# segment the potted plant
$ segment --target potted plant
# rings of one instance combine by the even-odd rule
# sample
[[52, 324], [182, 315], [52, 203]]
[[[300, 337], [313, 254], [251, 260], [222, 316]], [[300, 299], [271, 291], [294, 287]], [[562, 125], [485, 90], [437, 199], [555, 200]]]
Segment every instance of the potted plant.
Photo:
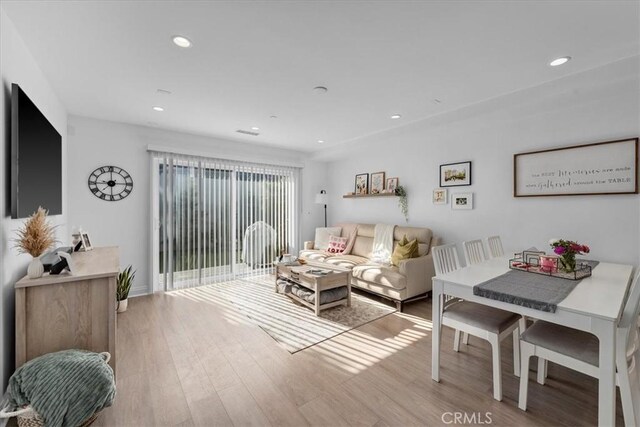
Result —
[[117, 281], [117, 312], [120, 313], [126, 311], [128, 306], [128, 296], [136, 273], [134, 270], [132, 273], [132, 266], [130, 265], [118, 274]]
[[38, 210], [31, 215], [17, 232], [17, 237], [14, 241], [19, 253], [27, 253], [33, 257], [27, 269], [27, 274], [30, 279], [35, 279], [41, 277], [44, 273], [44, 267], [39, 257], [56, 243], [55, 234], [55, 226], [52, 226], [47, 220], [47, 211], [40, 206]]
[[400, 197], [399, 198], [399, 206], [405, 218], [405, 221], [408, 222], [408, 203], [407, 194], [405, 188], [402, 186], [398, 186], [395, 190], [395, 194]]

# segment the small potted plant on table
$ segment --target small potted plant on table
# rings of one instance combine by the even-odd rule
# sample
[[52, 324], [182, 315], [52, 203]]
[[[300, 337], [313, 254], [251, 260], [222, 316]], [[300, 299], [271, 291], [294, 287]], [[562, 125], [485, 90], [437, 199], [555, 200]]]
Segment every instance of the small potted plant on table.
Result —
[[132, 273], [132, 267], [131, 265], [118, 274], [117, 281], [117, 312], [120, 313], [126, 311], [128, 306], [128, 296], [136, 273], [134, 270]]

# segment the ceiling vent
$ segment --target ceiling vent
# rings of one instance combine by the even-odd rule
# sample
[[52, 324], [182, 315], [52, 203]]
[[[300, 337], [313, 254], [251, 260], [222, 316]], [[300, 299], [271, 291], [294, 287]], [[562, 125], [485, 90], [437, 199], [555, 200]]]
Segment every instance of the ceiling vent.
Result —
[[241, 129], [235, 131], [238, 133], [244, 134], [248, 135], [257, 136], [260, 134], [258, 132], [254, 132], [246, 130], [239, 130]]

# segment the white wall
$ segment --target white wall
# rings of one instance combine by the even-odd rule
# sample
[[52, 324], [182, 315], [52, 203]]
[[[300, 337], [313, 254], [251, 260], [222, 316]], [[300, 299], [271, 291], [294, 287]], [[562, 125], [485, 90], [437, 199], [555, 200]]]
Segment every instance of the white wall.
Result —
[[62, 215], [51, 217], [51, 222], [60, 226], [57, 231], [57, 238], [62, 241], [66, 241], [67, 230], [66, 225], [67, 205], [66, 176], [67, 112], [58, 99], [4, 10], [0, 6], [0, 59], [2, 86], [0, 109], [0, 143], [2, 147], [0, 151], [0, 306], [0, 384], [3, 391], [9, 376], [13, 372], [14, 358], [14, 296], [13, 287], [16, 281], [26, 273], [26, 267], [30, 259], [29, 255], [18, 255], [13, 246], [12, 239], [23, 220], [11, 220], [10, 216], [11, 200], [10, 173], [11, 139], [10, 129], [11, 83], [17, 83], [49, 120], [62, 136], [63, 204]]
[[[69, 192], [73, 196], [69, 201], [69, 227], [80, 226], [91, 234], [94, 246], [116, 245], [121, 248], [121, 266], [132, 264], [138, 272], [131, 295], [138, 295], [150, 292], [149, 259], [151, 249], [149, 244], [150, 198], [150, 169], [147, 148], [149, 144], [199, 151], [214, 157], [223, 158], [227, 156], [265, 163], [291, 162], [305, 165], [301, 176], [302, 196], [301, 237], [309, 239], [315, 227], [323, 221], [320, 207], [312, 204], [315, 192], [319, 192], [321, 183], [325, 177], [325, 168], [322, 163], [305, 161], [306, 154], [299, 152], [168, 131], [155, 128], [131, 125], [75, 116], [69, 116], [69, 161], [70, 167], [68, 180]], [[92, 195], [87, 186], [87, 178], [94, 169], [106, 165], [114, 165], [124, 168], [132, 175], [134, 182], [133, 192], [126, 199], [116, 202], [102, 201]]]
[[[538, 149], [634, 137], [640, 135], [639, 120], [640, 70], [638, 56], [596, 69], [508, 95], [386, 132], [363, 138], [345, 147], [330, 150], [316, 157], [329, 161], [328, 176], [331, 198], [331, 222], [343, 221], [404, 223], [395, 198], [343, 199], [339, 196], [353, 190], [355, 174], [366, 172], [386, 171], [388, 176], [397, 176], [409, 195], [410, 224], [429, 227], [449, 243], [501, 234], [506, 248], [521, 249], [533, 246], [548, 250], [547, 240], [552, 237], [564, 237], [591, 245], [593, 258], [636, 264], [639, 258], [638, 242], [640, 213], [638, 195], [513, 198], [513, 154]], [[452, 211], [449, 205], [432, 205], [431, 191], [438, 186], [438, 169], [440, 164], [468, 160], [473, 162], [473, 186], [452, 188], [450, 192], [474, 192], [476, 209], [469, 211]]]

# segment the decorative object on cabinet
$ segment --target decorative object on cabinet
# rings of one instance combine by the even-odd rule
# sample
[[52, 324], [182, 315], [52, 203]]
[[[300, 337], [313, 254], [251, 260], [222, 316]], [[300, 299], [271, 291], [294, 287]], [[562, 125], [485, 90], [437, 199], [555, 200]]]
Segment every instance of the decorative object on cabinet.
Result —
[[88, 178], [88, 185], [91, 192], [97, 197], [106, 201], [118, 201], [127, 197], [133, 191], [133, 181], [131, 175], [122, 168], [114, 166], [103, 166], [94, 170]]
[[465, 161], [467, 162], [462, 162], [440, 165], [440, 187], [468, 186], [472, 184], [471, 175], [472, 172], [471, 167], [471, 161]]
[[21, 228], [17, 230], [17, 237], [14, 239], [15, 245], [19, 253], [23, 253], [31, 255], [32, 259], [28, 266], [27, 272], [29, 279], [36, 279], [40, 277], [44, 274], [44, 266], [39, 257], [47, 250], [53, 246], [56, 241], [55, 236], [55, 226], [51, 225], [47, 218], [48, 212], [40, 206], [25, 222]]
[[117, 313], [125, 312], [128, 307], [128, 296], [133, 283], [135, 277], [136, 271], [131, 272], [132, 266], [130, 265], [117, 275], [117, 288], [116, 292], [117, 302]]
[[408, 215], [408, 200], [406, 191], [404, 187], [399, 185], [396, 189], [395, 192], [396, 195], [399, 196], [399, 206], [405, 218], [405, 220], [407, 223], [409, 218]]
[[371, 177], [370, 194], [380, 194], [384, 192], [385, 187], [385, 172], [377, 172], [371, 173]]
[[81, 231], [81, 235], [82, 247], [85, 251], [89, 251], [93, 249], [90, 238], [88, 233], [84, 231]]
[[473, 209], [473, 193], [457, 193], [451, 195], [451, 208], [455, 210], [469, 210]]
[[368, 194], [369, 176], [368, 172], [363, 174], [360, 174], [356, 175], [355, 180], [355, 194], [358, 195], [364, 195]]
[[514, 154], [514, 197], [564, 196], [616, 194], [638, 194], [638, 150], [639, 138], [625, 139]]
[[432, 201], [434, 205], [443, 205], [447, 203], [447, 194], [448, 190], [439, 188], [433, 190], [433, 196]]
[[391, 177], [393, 178], [387, 178], [386, 181], [386, 187], [385, 192], [390, 193], [395, 193], [395, 191], [399, 184], [399, 178], [395, 177]]

